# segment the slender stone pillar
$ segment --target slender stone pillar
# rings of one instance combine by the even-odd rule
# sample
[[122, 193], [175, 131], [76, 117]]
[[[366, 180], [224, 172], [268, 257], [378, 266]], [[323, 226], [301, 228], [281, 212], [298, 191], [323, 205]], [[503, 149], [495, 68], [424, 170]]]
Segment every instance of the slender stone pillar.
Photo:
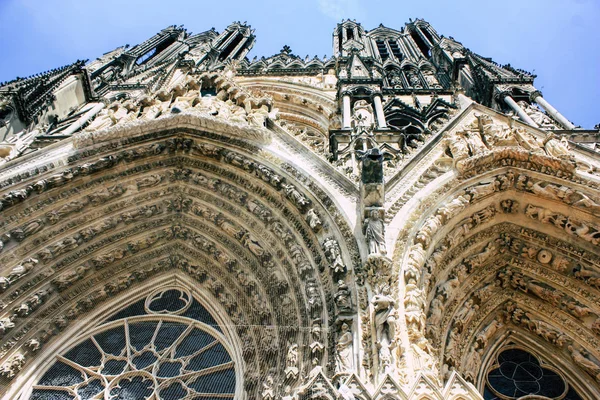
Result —
[[531, 101], [535, 101], [537, 103], [566, 129], [571, 130], [575, 129], [575, 126], [561, 114], [543, 98], [541, 92], [535, 90], [530, 96]]
[[342, 99], [343, 101], [343, 122], [342, 120], [343, 126], [342, 124], [343, 129], [350, 129], [351, 127], [351, 103], [350, 105], [351, 100], [349, 95], [345, 94]]
[[528, 124], [534, 127], [539, 128], [539, 127], [531, 118], [515, 101], [511, 96], [507, 94], [503, 94], [503, 99], [517, 114], [520, 118], [522, 120]]
[[375, 95], [374, 98], [375, 111], [377, 119], [378, 125], [378, 127], [382, 129], [387, 128], [387, 125], [385, 120], [385, 116], [383, 110], [382, 102], [381, 97], [380, 95]]
[[64, 131], [60, 132], [60, 135], [69, 135], [75, 132], [85, 124], [89, 120], [98, 113], [105, 107], [105, 103], [96, 103], [95, 105], [67, 128]]

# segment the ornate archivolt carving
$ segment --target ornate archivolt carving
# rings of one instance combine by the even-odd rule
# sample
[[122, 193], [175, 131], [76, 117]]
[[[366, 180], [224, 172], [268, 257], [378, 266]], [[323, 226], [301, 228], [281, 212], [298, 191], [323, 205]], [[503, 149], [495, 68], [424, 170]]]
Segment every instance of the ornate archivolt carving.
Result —
[[[240, 295], [227, 294], [225, 288], [232, 288], [231, 284], [221, 284], [207, 272], [211, 268], [193, 266], [188, 262], [178, 257], [166, 259], [164, 263], [160, 261], [156, 262], [156, 255], [161, 253], [153, 252], [146, 260], [149, 268], [142, 274], [139, 268], [135, 269], [135, 265], [139, 265], [139, 259], [129, 264], [134, 268], [133, 272], [115, 276], [108, 276], [108, 281], [105, 281], [104, 288], [99, 291], [94, 291], [87, 297], [80, 297], [74, 306], [66, 310], [62, 307], [63, 313], [54, 319], [49, 328], [39, 334], [38, 339], [31, 339], [44, 344], [51, 336], [65, 329], [70, 320], [74, 320], [80, 314], [90, 309], [97, 303], [129, 287], [134, 283], [154, 274], [174, 268], [184, 269], [206, 286], [227, 311], [238, 327], [242, 339], [247, 336], [244, 332], [250, 326], [257, 326], [256, 322], [252, 323], [241, 320], [242, 316], [238, 311], [253, 303], [243, 302], [236, 306], [236, 300]], [[268, 308], [260, 304], [253, 305], [255, 311], [244, 311], [249, 318], [258, 314], [256, 310], [268, 310]], [[244, 351], [244, 355], [249, 357], [258, 352], [254, 350], [250, 352]], [[254, 343], [254, 339], [248, 339], [247, 344]], [[154, 258], [155, 263], [148, 263]], [[260, 362], [268, 362], [267, 358]], [[258, 338], [262, 335], [257, 332]], [[247, 358], [248, 363], [252, 360]]]
[[[462, 326], [455, 317], [454, 329], [450, 331], [445, 357], [449, 365], [446, 370], [461, 366], [467, 377], [474, 380], [476, 376], [468, 371], [476, 371], [490, 338], [498, 336], [496, 332], [505, 332], [506, 321], [511, 321], [526, 330], [564, 349], [566, 345], [573, 342], [572, 335], [575, 334], [585, 345], [594, 347], [597, 340], [590, 336], [589, 329], [593, 330], [597, 323], [598, 318], [591, 308], [579, 302], [583, 299], [591, 305], [597, 304], [597, 299], [589, 297], [590, 293], [560, 279], [554, 278], [542, 268], [522, 265], [523, 270], [532, 271], [544, 279], [551, 279], [551, 287], [544, 283], [536, 283], [529, 278], [516, 278], [512, 280], [505, 278], [506, 274], [502, 271], [499, 276], [514, 283], [516, 290], [531, 292], [536, 300], [548, 303], [542, 311], [547, 314], [541, 317], [523, 316], [528, 313], [519, 312], [516, 322], [511, 320], [515, 306], [512, 306], [511, 313], [503, 312], [486, 325], [481, 325], [480, 332], [472, 329], [464, 335], [459, 335]], [[510, 252], [535, 261], [555, 271], [570, 274], [572, 268], [558, 267], [551, 266], [551, 259], [563, 257], [555, 252], [550, 256], [548, 250], [533, 247], [514, 240], [501, 239], [498, 243], [508, 248]], [[444, 314], [443, 298], [438, 294], [430, 306], [430, 317], [437, 321], [441, 318], [439, 309]], [[552, 315], [555, 320], [559, 308], [572, 317], [561, 316], [559, 327], [568, 327], [567, 331], [547, 324], [548, 319], [547, 315]], [[562, 287], [583, 296], [580, 301], [562, 294], [552, 295], [557, 291], [552, 287]], [[540, 305], [520, 295], [511, 297], [519, 303], [526, 302], [529, 309], [540, 310]], [[487, 303], [477, 311], [485, 318], [493, 310], [497, 308], [497, 301]], [[464, 360], [460, 362], [463, 357], [456, 349], [465, 348], [472, 339], [470, 350], [465, 353]], [[494, 297], [489, 294], [478, 296], [476, 291], [476, 298], [480, 301]], [[479, 321], [470, 321], [469, 326], [474, 327], [479, 325]], [[565, 261], [558, 261], [556, 266], [565, 266]], [[457, 315], [466, 312], [464, 306]], [[581, 320], [575, 323], [572, 318]], [[446, 354], [449, 348], [451, 354]], [[471, 332], [477, 333], [474, 337]], [[468, 299], [466, 305], [470, 303]]]
[[[38, 309], [34, 298], [18, 304], [19, 312], [53, 321], [45, 334], [33, 338], [21, 321], [5, 321], [11, 328], [11, 345], [32, 341], [29, 352], [66, 328], [69, 322], [108, 296], [126, 289], [143, 277], [158, 273], [160, 269], [134, 272], [129, 276], [112, 276], [107, 287], [62, 315], [49, 318], [57, 296], [69, 298], [91, 282], [96, 282], [99, 274], [107, 277], [120, 266], [160, 249], [167, 249], [172, 242], [194, 247], [227, 268], [241, 282], [248, 282], [242, 290], [248, 294], [267, 279], [272, 283], [269, 296], [277, 296], [280, 301], [277, 318], [282, 326], [295, 326], [297, 296], [286, 292], [291, 285], [285, 281], [285, 275], [272, 274], [256, 280], [241, 270], [235, 270], [231, 255], [212, 250], [210, 244], [189, 230], [188, 216], [202, 219], [204, 229], [208, 226], [228, 237], [269, 268], [284, 264], [288, 271], [293, 267], [302, 281], [318, 273], [312, 265], [320, 265], [319, 257], [325, 260], [320, 244], [328, 237], [335, 238], [341, 256], [348, 246], [336, 227], [338, 220], [332, 221], [328, 209], [334, 207], [330, 201], [324, 210], [321, 202], [324, 194], [322, 190], [308, 197], [298, 184], [271, 169], [229, 149], [223, 149], [210, 144], [178, 139], [174, 141], [128, 148], [111, 158], [110, 163], [96, 164], [98, 168], [85, 169], [99, 181], [85, 180], [83, 190], [77, 188], [81, 175], [67, 181], [53, 180], [56, 184], [40, 186], [41, 193], [33, 190], [28, 200], [40, 199], [42, 206], [34, 208], [33, 216], [36, 223], [61, 233], [33, 254], [41, 254], [39, 261], [46, 276], [51, 276], [51, 284], [56, 292]], [[342, 265], [345, 271], [323, 270], [331, 279], [342, 280], [337, 287], [335, 307], [332, 294], [323, 295], [323, 313], [352, 312], [344, 304], [352, 304], [352, 289], [342, 290], [351, 284], [344, 273], [353, 267], [353, 260], [344, 255]], [[49, 232], [22, 223], [16, 228], [24, 233], [8, 247], [5, 257], [11, 257], [24, 246], [34, 250], [42, 235], [50, 237]], [[311, 337], [302, 339], [313, 357], [322, 358], [333, 333], [314, 323]], [[239, 295], [224, 295], [216, 284], [210, 284], [213, 292], [229, 313], [236, 314], [232, 299]], [[110, 210], [120, 210], [107, 219], [87, 222], [83, 228], [73, 232], [74, 223], [89, 215], [100, 215]], [[275, 354], [279, 346], [266, 330], [261, 341], [264, 352]], [[273, 251], [269, 237], [275, 237], [285, 244], [283, 257], [279, 249], [272, 266], [267, 254]], [[34, 271], [36, 265], [6, 275], [7, 282], [14, 284]], [[265, 321], [267, 307], [259, 302], [252, 305], [264, 323], [272, 323], [273, 319]], [[106, 189], [94, 190], [100, 183], [114, 180], [119, 176], [126, 178]], [[57, 187], [64, 193], [55, 208], [49, 202]], [[169, 220], [174, 214], [181, 223], [158, 229], [154, 227]], [[242, 217], [255, 219], [251, 229], [244, 227], [247, 222], [231, 219], [241, 213]], [[227, 212], [217, 212], [204, 204], [224, 206]], [[130, 167], [130, 163], [139, 163], [147, 160], [148, 168]], [[180, 155], [197, 154], [201, 157], [193, 162]], [[14, 208], [8, 218], [25, 212], [20, 208]], [[250, 387], [255, 387], [258, 381], [249, 374]], [[143, 199], [138, 206], [131, 207], [135, 199]], [[255, 233], [258, 227], [266, 227], [266, 232]], [[201, 161], [209, 157], [221, 163]], [[120, 166], [118, 174], [112, 174], [115, 166]], [[229, 241], [225, 247], [236, 248]], [[245, 182], [236, 175], [247, 176]], [[10, 348], [3, 346], [3, 355]], [[82, 256], [87, 262], [77, 262]]]
[[[402, 268], [405, 284], [405, 300], [412, 306], [420, 302], [411, 300], [414, 289], [424, 288], [427, 299], [422, 308], [429, 310], [424, 330], [435, 345], [438, 336], [443, 335], [443, 356], [448, 365], [441, 370], [447, 376], [452, 369], [459, 368], [462, 372], [477, 371], [481, 364], [484, 344], [506, 330], [506, 317], [489, 317], [499, 305], [498, 301], [488, 302], [489, 298], [498, 296], [499, 288], [490, 281], [490, 273], [485, 268], [500, 258], [500, 267], [510, 260], [510, 253], [531, 260], [536, 272], [546, 283], [548, 278], [552, 287], [567, 287], [573, 294], [561, 297], [559, 305], [549, 306], [565, 315], [560, 322], [569, 326], [568, 332], [582, 332], [577, 341], [585, 346], [594, 346], [593, 329], [598, 326], [594, 300], [585, 295], [590, 290], [583, 287], [577, 288], [576, 280], [589, 281], [590, 287], [595, 285], [596, 267], [581, 257], [583, 249], [573, 242], [558, 244], [555, 238], [514, 225], [508, 231], [529, 236], [527, 243], [510, 247], [499, 234], [512, 225], [501, 224], [496, 233], [490, 234], [473, 227], [473, 221], [489, 221], [498, 217], [527, 225], [528, 204], [538, 207], [534, 198], [529, 196], [519, 202], [511, 193], [526, 192], [538, 198], [538, 204], [547, 204], [548, 200], [560, 202], [560, 207], [550, 208], [547, 223], [553, 224], [557, 213], [565, 218], [559, 225], [560, 230], [574, 227], [570, 233], [581, 238], [588, 233], [587, 240], [593, 244], [593, 218], [584, 218], [582, 212], [594, 213], [595, 197], [591, 194], [598, 186], [592, 181], [586, 187], [581, 177], [539, 169], [534, 165], [535, 172], [512, 168], [495, 176], [486, 176], [470, 186], [463, 184], [442, 202], [436, 199], [437, 192], [432, 193], [406, 217], [410, 221], [426, 209], [431, 210], [416, 229], [408, 223], [399, 236], [395, 257], [405, 248]], [[462, 213], [477, 203], [493, 207], [479, 216], [472, 214], [466, 219]], [[419, 314], [409, 312], [406, 316], [407, 329], [411, 332], [411, 326], [421, 329]], [[537, 235], [541, 245], [544, 241], [560, 248], [533, 247], [531, 240]], [[476, 171], [460, 178], [465, 182], [475, 182]], [[481, 235], [486, 240], [483, 245], [473, 246]], [[409, 335], [412, 343], [418, 343], [420, 335]], [[597, 258], [586, 246], [588, 260]], [[548, 175], [560, 176], [564, 180], [539, 175], [540, 171]], [[568, 281], [559, 279], [557, 273], [567, 275]], [[408, 238], [406, 248], [399, 243], [404, 238]], [[554, 279], [544, 269], [556, 271]], [[568, 225], [568, 217], [576, 221]], [[468, 373], [469, 378], [473, 380], [477, 377]], [[578, 209], [577, 213], [563, 212]], [[580, 227], [580, 235], [573, 233]], [[458, 296], [448, 303], [450, 296]], [[448, 216], [456, 218], [449, 221]]]

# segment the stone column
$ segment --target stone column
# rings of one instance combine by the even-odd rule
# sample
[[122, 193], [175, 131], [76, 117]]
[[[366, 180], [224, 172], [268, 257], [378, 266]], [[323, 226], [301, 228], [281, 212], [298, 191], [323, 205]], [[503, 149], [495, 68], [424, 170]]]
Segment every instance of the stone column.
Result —
[[90, 109], [78, 119], [67, 128], [63, 131], [58, 134], [63, 135], [69, 135], [75, 132], [79, 129], [89, 120], [98, 113], [105, 107], [105, 103], [95, 103], [97, 104], [92, 103], [93, 107]]
[[342, 99], [343, 101], [343, 115], [342, 128], [345, 129], [350, 129], [351, 127], [351, 102], [350, 95], [346, 94], [344, 94]]
[[575, 129], [575, 126], [546, 101], [542, 96], [541, 92], [535, 91], [530, 94], [530, 100], [537, 103], [566, 129], [571, 130]]
[[517, 114], [521, 120], [534, 127], [539, 128], [539, 127], [531, 118], [515, 101], [509, 94], [503, 93], [500, 95], [506, 104], [508, 104]]
[[378, 94], [373, 97], [375, 107], [375, 111], [378, 124], [379, 129], [383, 129], [387, 128], [387, 126], [383, 109], [381, 97], [379, 94]]

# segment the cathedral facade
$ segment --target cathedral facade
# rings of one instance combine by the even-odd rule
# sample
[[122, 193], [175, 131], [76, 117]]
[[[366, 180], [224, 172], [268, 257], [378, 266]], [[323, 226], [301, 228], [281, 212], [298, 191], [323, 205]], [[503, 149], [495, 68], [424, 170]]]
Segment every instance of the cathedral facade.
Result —
[[452, 38], [442, 36], [424, 20], [410, 21], [400, 31], [382, 26], [369, 31], [350, 19], [334, 28], [332, 58], [299, 57], [287, 46], [271, 58], [247, 58], [256, 38], [250, 26], [237, 22], [224, 30], [190, 34], [182, 27], [170, 26], [139, 45], [120, 47], [89, 63], [83, 61], [0, 85], [0, 393], [6, 399], [260, 399], [264, 400], [503, 399], [599, 399], [600, 395], [600, 163], [596, 149], [600, 132], [580, 129], [553, 107], [534, 86], [534, 75], [476, 54]]

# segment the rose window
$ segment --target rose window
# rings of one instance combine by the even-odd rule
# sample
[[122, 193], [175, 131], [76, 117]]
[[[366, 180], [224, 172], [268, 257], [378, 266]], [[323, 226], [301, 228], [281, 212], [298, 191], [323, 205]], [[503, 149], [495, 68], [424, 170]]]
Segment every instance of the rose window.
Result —
[[179, 289], [163, 289], [119, 311], [92, 332], [77, 339], [74, 346], [56, 357], [54, 364], [44, 373], [33, 388], [31, 399], [57, 400], [78, 399], [131, 400], [138, 399], [187, 399], [208, 400], [234, 398], [236, 386], [235, 368], [225, 339], [215, 321], [205, 308], [186, 291]]
[[496, 366], [489, 371], [487, 378], [487, 383], [483, 396], [485, 400], [513, 400], [528, 396], [537, 396], [534, 398], [543, 399], [582, 400], [577, 393], [553, 367], [542, 365], [537, 358], [524, 350], [513, 348], [501, 352], [498, 356]]

